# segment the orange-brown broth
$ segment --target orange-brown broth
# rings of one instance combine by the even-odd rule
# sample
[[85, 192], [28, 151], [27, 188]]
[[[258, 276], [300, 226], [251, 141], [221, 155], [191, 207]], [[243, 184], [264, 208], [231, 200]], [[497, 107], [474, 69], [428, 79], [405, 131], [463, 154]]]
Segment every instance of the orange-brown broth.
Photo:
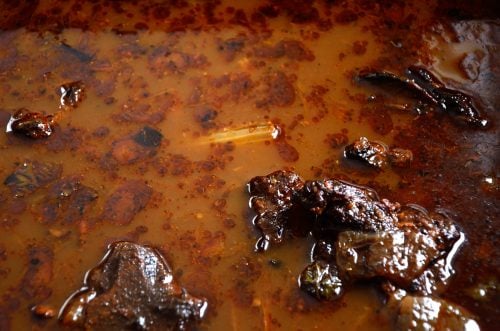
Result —
[[[19, 306], [10, 313], [12, 329], [56, 329], [56, 318], [44, 322], [32, 316], [28, 308], [35, 304], [49, 305], [57, 310], [71, 293], [80, 287], [85, 272], [99, 261], [110, 241], [130, 238], [130, 233], [139, 226], [147, 226], [147, 232], [134, 237], [136, 241], [159, 247], [170, 262], [178, 281], [192, 293], [209, 298], [209, 314], [202, 324], [202, 329], [267, 330], [330, 329], [332, 325], [347, 330], [382, 330], [391, 328], [392, 319], [384, 314], [382, 300], [373, 288], [362, 285], [351, 290], [337, 303], [319, 303], [299, 291], [296, 278], [310, 259], [311, 239], [297, 238], [265, 253], [254, 253], [254, 244], [258, 234], [253, 230], [245, 185], [250, 178], [286, 167], [292, 168], [304, 178], [341, 175], [362, 183], [375, 183], [396, 196], [401, 183], [401, 175], [389, 167], [381, 172], [347, 167], [342, 160], [342, 147], [332, 148], [325, 140], [326, 136], [346, 129], [349, 142], [363, 135], [390, 144], [397, 129], [411, 125], [417, 114], [399, 111], [391, 112], [394, 129], [385, 136], [376, 132], [362, 113], [369, 91], [352, 80], [356, 69], [384, 64], [384, 57], [399, 56], [397, 48], [392, 55], [386, 39], [374, 33], [375, 16], [365, 15], [350, 23], [336, 24], [324, 32], [313, 25], [296, 24], [282, 16], [267, 22], [267, 32], [254, 31], [243, 26], [225, 24], [193, 30], [167, 32], [154, 28], [131, 34], [118, 34], [108, 29], [119, 17], [110, 14], [105, 26], [84, 31], [70, 27], [56, 34], [22, 29], [1, 32], [0, 38], [12, 35], [1, 47], [0, 56], [8, 56], [9, 49], [17, 49], [18, 63], [0, 75], [2, 87], [0, 109], [10, 113], [21, 107], [51, 113], [58, 111], [58, 86], [72, 80], [82, 80], [86, 85], [86, 97], [77, 108], [62, 113], [52, 140], [69, 128], [77, 128], [82, 142], [72, 150], [68, 147], [56, 152], [47, 148], [47, 141], [29, 141], [4, 134], [0, 135], [0, 178], [6, 178], [18, 163], [27, 159], [63, 164], [63, 176], [81, 175], [83, 184], [97, 190], [99, 197], [87, 216], [91, 228], [84, 234], [78, 224], [44, 224], [39, 205], [48, 189], [44, 186], [25, 198], [26, 211], [18, 215], [10, 214], [6, 204], [0, 205], [3, 227], [0, 233], [0, 242], [6, 249], [6, 260], [0, 262], [4, 277], [0, 284], [0, 293], [19, 299]], [[164, 134], [162, 144], [155, 156], [110, 170], [103, 170], [101, 160], [113, 142], [142, 128], [142, 123], [117, 123], [111, 116], [119, 113], [129, 97], [156, 108], [169, 99], [174, 100], [165, 112], [165, 120], [150, 125]], [[268, 123], [272, 121], [284, 129], [288, 143], [298, 151], [299, 159], [293, 163], [280, 156], [274, 140], [230, 144], [229, 150], [215, 158], [222, 164], [211, 170], [195, 167], [194, 162], [206, 160], [223, 146], [206, 142], [207, 136], [221, 130]], [[155, 192], [146, 207], [136, 215], [130, 224], [123, 226], [112, 224], [99, 217], [107, 197], [127, 179], [143, 179]], [[49, 246], [54, 252], [50, 297], [41, 302], [18, 295], [21, 280], [27, 269], [26, 246], [32, 243]], [[205, 56], [208, 62], [200, 67], [183, 69], [179, 72], [160, 72], [148, 70], [147, 57], [161, 44], [171, 44], [171, 50]], [[290, 77], [296, 98], [291, 105], [260, 108], [255, 104], [266, 92], [266, 75], [280, 70]], [[284, 57], [277, 59], [256, 59], [251, 49], [278, 43], [283, 40], [298, 40], [314, 54], [314, 61], [296, 61]], [[61, 40], [91, 55], [93, 60], [79, 71], [57, 63]], [[228, 85], [218, 88], [212, 84], [216, 77], [247, 73], [255, 86], [236, 97]], [[245, 49], [228, 62], [218, 48], [218, 41], [236, 37], [240, 34], [246, 37]], [[218, 110], [214, 128], [204, 129], [194, 118], [195, 109], [206, 105]], [[410, 53], [414, 56], [394, 61], [396, 72], [406, 65], [433, 58], [428, 49], [422, 48]], [[418, 19], [414, 24], [416, 35], [429, 19], [432, 6], [406, 7], [406, 12], [417, 11]], [[99, 89], [92, 85], [96, 80], [114, 82], [113, 103], [107, 105]], [[241, 277], [233, 265], [244, 265], [245, 261], [257, 270], [251, 279], [243, 279], [244, 286], [237, 287]], [[146, 54], [118, 54], [117, 49], [127, 43], [143, 46]], [[181, 174], [175, 172], [171, 162], [176, 154], [190, 161]], [[352, 44], [357, 41], [366, 41], [366, 53], [354, 54]], [[97, 138], [92, 133], [102, 125], [110, 129], [109, 135]], [[310, 96], [314, 85], [328, 90], [322, 98]], [[49, 230], [71, 231], [69, 235], [56, 239]], [[148, 85], [141, 90], [131, 83], [139, 78]], [[224, 199], [226, 205], [217, 211], [213, 204]], [[282, 262], [278, 268], [269, 265], [272, 258]], [[192, 102], [195, 88], [203, 92]], [[1, 187], [2, 196], [9, 197], [8, 189]], [[200, 189], [201, 179], [212, 181]], [[12, 219], [18, 220], [12, 227], [4, 226]], [[341, 9], [334, 7], [332, 17]], [[249, 4], [247, 11], [256, 8]]]

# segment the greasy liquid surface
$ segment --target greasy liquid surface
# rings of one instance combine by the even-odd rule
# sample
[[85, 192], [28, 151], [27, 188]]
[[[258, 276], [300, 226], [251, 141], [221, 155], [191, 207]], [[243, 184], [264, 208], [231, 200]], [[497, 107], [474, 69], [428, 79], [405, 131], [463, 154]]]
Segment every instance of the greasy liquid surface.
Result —
[[[337, 303], [319, 303], [298, 290], [297, 277], [310, 260], [311, 239], [298, 238], [262, 254], [253, 252], [257, 233], [253, 230], [245, 185], [251, 177], [290, 167], [306, 179], [339, 176], [377, 188], [381, 196], [403, 203], [418, 203], [429, 209], [439, 206], [450, 210], [467, 235], [468, 243], [457, 260], [457, 277], [445, 296], [471, 310], [486, 329], [498, 323], [497, 308], [498, 239], [494, 230], [498, 223], [498, 138], [494, 126], [480, 131], [462, 127], [443, 114], [418, 116], [412, 112], [388, 108], [382, 113], [366, 110], [368, 96], [374, 92], [352, 80], [356, 70], [367, 67], [402, 72], [409, 64], [424, 63], [445, 79], [482, 99], [486, 114], [495, 122], [498, 97], [480, 92], [495, 83], [495, 79], [467, 78], [457, 67], [464, 55], [479, 50], [490, 60], [480, 70], [491, 74], [499, 59], [488, 54], [497, 43], [486, 38], [491, 34], [498, 38], [498, 20], [480, 25], [493, 31], [483, 40], [457, 39], [447, 16], [437, 21], [434, 3], [383, 5], [376, 3], [336, 5], [315, 4], [319, 17], [301, 8], [275, 3], [276, 12], [260, 10], [261, 3], [245, 2], [245, 8], [199, 2], [168, 7], [168, 15], [157, 7], [150, 7], [147, 15], [133, 5], [105, 6], [95, 11], [89, 2], [77, 13], [70, 3], [53, 15], [71, 20], [40, 19], [52, 6], [36, 5], [29, 21], [14, 24], [11, 16], [3, 19], [16, 28], [0, 32], [0, 117], [2, 128], [15, 110], [23, 107], [33, 111], [59, 112], [56, 131], [46, 140], [32, 141], [1, 133], [0, 179], [8, 178], [18, 164], [30, 159], [63, 165], [62, 177], [78, 176], [82, 184], [96, 190], [98, 197], [77, 222], [43, 219], [50, 183], [18, 199], [4, 185], [0, 189], [1, 306], [0, 329], [58, 328], [56, 318], [45, 320], [33, 317], [29, 307], [41, 303], [57, 310], [71, 293], [80, 287], [85, 272], [100, 260], [108, 243], [124, 239], [152, 245], [161, 249], [174, 270], [177, 281], [193, 294], [209, 299], [209, 313], [198, 328], [209, 330], [323, 330], [335, 326], [347, 330], [391, 330], [393, 320], [383, 312], [382, 298], [368, 285], [352, 289]], [[349, 143], [361, 136], [410, 149], [416, 160], [407, 168], [376, 171], [342, 160], [343, 143], [333, 146], [329, 137], [343, 132]], [[154, 194], [129, 224], [116, 224], [103, 217], [106, 201], [121, 184], [134, 179], [145, 181]], [[124, 163], [109, 156], [117, 142], [148, 125], [162, 133], [164, 139], [155, 152]], [[51, 293], [32, 297], [22, 294], [30, 268], [29, 248], [48, 247], [54, 258], [45, 282]], [[85, 85], [85, 99], [75, 109], [60, 111], [58, 89], [61, 84], [81, 80]], [[281, 41], [297, 41], [301, 51], [272, 52]], [[222, 133], [247, 133], [247, 138], [218, 142]], [[271, 123], [281, 129], [280, 142], [273, 140]], [[484, 284], [485, 295], [476, 296], [477, 284]], [[236, 49], [224, 42], [228, 40], [238, 40]]]

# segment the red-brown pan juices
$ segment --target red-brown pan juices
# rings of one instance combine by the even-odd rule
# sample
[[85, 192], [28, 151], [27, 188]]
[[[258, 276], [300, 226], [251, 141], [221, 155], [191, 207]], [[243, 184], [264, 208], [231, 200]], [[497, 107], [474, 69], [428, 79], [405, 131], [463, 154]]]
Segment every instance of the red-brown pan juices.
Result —
[[[2, 2], [0, 10], [0, 330], [122, 330], [127, 328], [149, 330], [400, 330], [427, 324], [432, 329], [463, 327], [495, 330], [500, 326], [498, 297], [499, 257], [498, 111], [500, 11], [494, 1], [471, 2], [443, 1], [144, 1], [66, 1]], [[434, 312], [423, 319], [418, 309]]]

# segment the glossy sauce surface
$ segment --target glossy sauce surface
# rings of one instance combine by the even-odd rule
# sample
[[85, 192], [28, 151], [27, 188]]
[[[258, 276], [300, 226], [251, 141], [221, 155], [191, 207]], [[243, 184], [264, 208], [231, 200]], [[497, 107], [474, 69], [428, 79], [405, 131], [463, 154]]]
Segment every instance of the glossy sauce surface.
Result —
[[[356, 1], [305, 4], [301, 2], [245, 2], [245, 6], [222, 3], [177, 1], [170, 5], [145, 2], [139, 4], [85, 3], [41, 4], [26, 8], [5, 8], [0, 39], [0, 124], [5, 127], [11, 115], [20, 108], [56, 115], [55, 131], [46, 139], [31, 140], [3, 132], [0, 136], [0, 178], [5, 181], [24, 162], [55, 163], [63, 168], [59, 177], [16, 198], [7, 184], [0, 187], [0, 294], [0, 329], [59, 329], [57, 318], [39, 319], [29, 309], [40, 304], [57, 311], [72, 292], [80, 288], [85, 272], [97, 264], [111, 241], [128, 240], [157, 247], [168, 260], [179, 283], [191, 293], [209, 299], [208, 316], [197, 328], [204, 330], [324, 330], [334, 325], [346, 330], [392, 330], [394, 317], [386, 313], [380, 294], [369, 284], [361, 284], [334, 303], [321, 303], [300, 292], [296, 277], [310, 261], [311, 238], [299, 238], [261, 254], [254, 251], [256, 236], [245, 185], [250, 178], [288, 167], [306, 178], [340, 177], [375, 188], [381, 197], [404, 203], [417, 203], [429, 209], [440, 207], [449, 210], [466, 234], [467, 242], [457, 258], [455, 279], [443, 296], [465, 307], [476, 316], [482, 328], [494, 330], [498, 320], [498, 184], [498, 95], [494, 87], [498, 85], [498, 19], [463, 7], [460, 15], [431, 1], [419, 3]], [[404, 106], [403, 96], [388, 97], [355, 79], [357, 71], [367, 68], [401, 73], [412, 64], [426, 65], [448, 85], [473, 95], [492, 124], [480, 130], [455, 122], [451, 115], [436, 111], [420, 115]], [[412, 151], [414, 158], [409, 166], [374, 170], [343, 158], [343, 147], [362, 136]], [[97, 195], [84, 204], [65, 198], [55, 186], [62, 179], [91, 189]], [[60, 106], [60, 85], [81, 80], [85, 87], [83, 100], [74, 108]], [[147, 127], [162, 134], [161, 143], [139, 148], [133, 138]], [[129, 191], [133, 197], [119, 205], [112, 196], [126, 196]], [[477, 58], [466, 63], [466, 56]]]

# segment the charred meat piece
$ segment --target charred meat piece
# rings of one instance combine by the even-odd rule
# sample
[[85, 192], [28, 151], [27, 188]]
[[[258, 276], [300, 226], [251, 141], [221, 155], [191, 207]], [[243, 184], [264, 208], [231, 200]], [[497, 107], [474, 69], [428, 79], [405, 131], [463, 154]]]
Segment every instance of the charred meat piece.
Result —
[[189, 323], [201, 320], [204, 316], [208, 304], [206, 300], [192, 296], [174, 281], [172, 271], [168, 263], [158, 251], [150, 247], [128, 242], [118, 242], [111, 244], [103, 260], [87, 273], [82, 288], [72, 295], [61, 310], [60, 321], [66, 326], [82, 328], [86, 330], [126, 330], [130, 329], [147, 330], [185, 330]]
[[260, 230], [262, 235], [257, 244], [257, 250], [266, 250], [270, 244], [278, 244], [283, 241], [288, 220], [288, 214], [293, 208], [295, 196], [300, 193], [303, 186], [303, 181], [298, 175], [292, 172], [280, 170], [272, 173], [266, 176], [260, 176], [252, 178], [248, 184], [248, 190], [251, 196], [250, 201], [250, 205], [257, 214], [254, 220], [254, 225]]
[[[328, 254], [313, 254], [313, 260], [324, 259], [330, 255], [335, 253], [335, 261], [341, 276], [350, 281], [354, 281], [370, 279], [385, 279], [390, 281], [394, 284], [413, 293], [428, 294], [433, 294], [443, 289], [454, 272], [451, 266], [452, 258], [463, 242], [463, 235], [449, 218], [439, 213], [428, 213], [418, 206], [405, 206], [394, 212], [398, 217], [393, 229], [379, 230], [370, 232], [362, 231], [344, 231], [339, 233], [336, 239], [336, 245], [334, 249], [322, 249], [321, 252], [332, 252]], [[326, 246], [322, 244], [319, 248]]]
[[60, 95], [61, 93], [60, 102], [60, 107], [64, 109], [67, 108], [73, 108], [77, 107], [79, 103], [83, 100], [84, 96], [84, 91], [85, 85], [80, 81], [75, 81], [64, 84], [60, 86]]
[[393, 204], [386, 200], [380, 200], [376, 192], [372, 189], [334, 179], [327, 179], [320, 181], [306, 181], [303, 189], [300, 195], [302, 205], [307, 209], [318, 216], [317, 223], [315, 229], [319, 236], [345, 229], [359, 229], [370, 232], [379, 231], [386, 231], [394, 228], [397, 218], [393, 211], [399, 209], [399, 204]]
[[413, 81], [416, 86], [424, 91], [427, 97], [443, 111], [455, 114], [462, 120], [467, 123], [480, 127], [486, 126], [488, 122], [475, 107], [471, 97], [459, 91], [447, 88], [430, 72], [424, 68], [416, 66], [412, 66], [407, 69], [407, 76]]
[[440, 211], [429, 212], [420, 206], [411, 204], [401, 207], [397, 212], [398, 224], [398, 228], [405, 230], [416, 230], [433, 238], [438, 246], [438, 249], [443, 250], [449, 250], [459, 238], [461, 234], [460, 231], [450, 218], [444, 212]]
[[351, 144], [346, 146], [344, 152], [344, 156], [349, 159], [360, 160], [375, 168], [382, 168], [389, 164], [397, 166], [406, 166], [412, 161], [413, 157], [412, 151], [398, 148], [390, 149], [384, 144], [368, 140], [366, 137], [361, 137]]
[[346, 146], [344, 152], [344, 156], [349, 159], [354, 159], [359, 160], [365, 162], [370, 165], [377, 168], [381, 168], [385, 166], [387, 162], [387, 153], [388, 147], [380, 143], [374, 142], [369, 141], [366, 137], [360, 137], [359, 139], [351, 144]]
[[330, 301], [338, 299], [343, 293], [343, 282], [339, 277], [337, 269], [335, 264], [330, 264], [323, 261], [315, 261], [304, 269], [299, 278], [299, 285], [301, 289], [320, 300], [326, 300]]
[[17, 166], [13, 173], [4, 180], [4, 184], [10, 188], [15, 197], [20, 197], [33, 192], [40, 187], [48, 184], [54, 181], [60, 177], [62, 172], [62, 166], [54, 163], [42, 163], [42, 162], [26, 160], [21, 164]]
[[250, 205], [258, 214], [254, 224], [262, 233], [257, 246], [266, 250], [269, 244], [282, 243], [284, 234], [296, 226], [290, 220], [298, 220], [317, 240], [312, 252], [312, 263], [304, 270], [299, 279], [300, 287], [313, 296], [319, 299], [333, 300], [341, 296], [344, 287], [359, 281], [384, 281], [414, 294], [423, 295], [434, 295], [443, 289], [454, 272], [451, 265], [453, 257], [464, 240], [464, 236], [444, 211], [429, 212], [417, 205], [401, 205], [378, 197], [377, 193], [371, 189], [335, 179], [328, 179], [313, 181], [303, 181], [294, 172], [278, 171], [269, 175], [252, 179], [249, 184], [249, 190], [251, 194]]
[[45, 115], [41, 113], [34, 112], [30, 112], [28, 109], [23, 108], [16, 111], [11, 117], [8, 123], [6, 128], [6, 132], [11, 132], [15, 134], [22, 135], [34, 139], [45, 138], [50, 136], [53, 132], [54, 119], [52, 115]]
[[398, 86], [415, 93], [420, 98], [438, 107], [442, 111], [456, 115], [462, 121], [477, 127], [487, 127], [488, 121], [475, 106], [472, 98], [466, 94], [462, 92], [448, 88], [429, 71], [427, 69], [417, 66], [411, 66], [405, 71], [406, 77], [401, 77], [388, 72], [375, 72], [363, 71], [358, 74], [358, 79], [375, 84], [382, 84], [391, 87]]

